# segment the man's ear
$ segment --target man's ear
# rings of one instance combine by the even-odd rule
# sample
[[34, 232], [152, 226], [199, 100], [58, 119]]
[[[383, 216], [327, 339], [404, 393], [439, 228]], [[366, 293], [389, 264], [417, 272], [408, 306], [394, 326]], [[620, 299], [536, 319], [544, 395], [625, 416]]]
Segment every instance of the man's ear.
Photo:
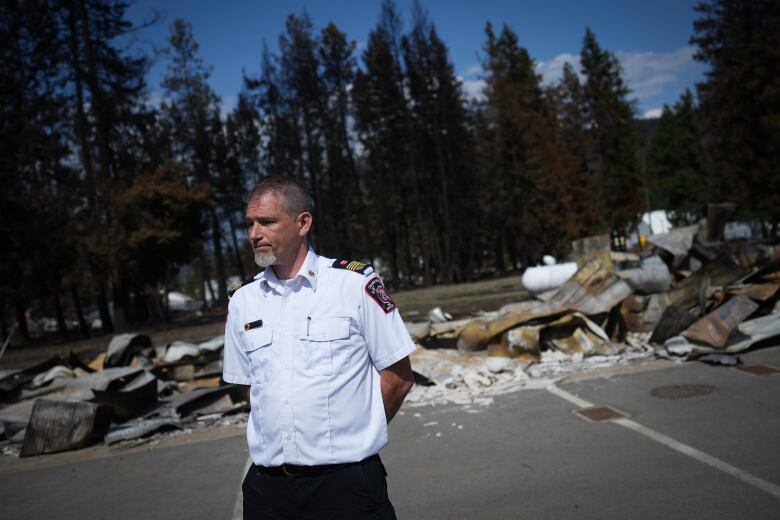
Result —
[[303, 212], [298, 215], [297, 219], [297, 226], [299, 230], [299, 235], [306, 235], [310, 229], [312, 224], [313, 218], [310, 212]]

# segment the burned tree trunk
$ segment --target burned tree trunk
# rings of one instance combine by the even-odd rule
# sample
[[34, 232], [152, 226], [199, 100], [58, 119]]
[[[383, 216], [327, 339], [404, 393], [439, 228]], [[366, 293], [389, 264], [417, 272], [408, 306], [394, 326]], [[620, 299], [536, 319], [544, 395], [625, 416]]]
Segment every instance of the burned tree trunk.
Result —
[[98, 306], [101, 323], [101, 328], [103, 333], [112, 333], [114, 329], [108, 301], [106, 285], [105, 279], [101, 277], [98, 281]]
[[71, 284], [70, 289], [71, 296], [76, 313], [79, 324], [80, 330], [82, 337], [87, 338], [89, 335], [89, 328], [86, 323], [77, 290], [75, 284]]
[[58, 332], [62, 340], [68, 340], [68, 333], [61, 302], [60, 298], [59, 289], [55, 289], [53, 296], [53, 301], [55, 309], [55, 312], [57, 323]]
[[17, 298], [14, 302], [15, 309], [17, 322], [20, 332], [25, 339], [30, 339], [30, 335], [25, 312], [25, 308], [23, 300]]

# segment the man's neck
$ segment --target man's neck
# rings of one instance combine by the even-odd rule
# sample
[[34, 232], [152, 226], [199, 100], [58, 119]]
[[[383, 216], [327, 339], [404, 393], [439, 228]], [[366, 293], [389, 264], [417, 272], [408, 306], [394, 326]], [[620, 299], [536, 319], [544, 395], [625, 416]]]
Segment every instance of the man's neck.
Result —
[[291, 261], [279, 263], [271, 267], [278, 280], [285, 280], [293, 278], [298, 273], [306, 258], [308, 251], [308, 242], [304, 240], [297, 249], [295, 255]]

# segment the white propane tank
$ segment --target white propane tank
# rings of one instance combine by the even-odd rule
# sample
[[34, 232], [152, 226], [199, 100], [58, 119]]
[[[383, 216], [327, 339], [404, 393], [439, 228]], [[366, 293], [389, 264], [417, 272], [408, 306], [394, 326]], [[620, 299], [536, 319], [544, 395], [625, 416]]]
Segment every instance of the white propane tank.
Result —
[[564, 284], [577, 270], [577, 266], [576, 262], [569, 262], [560, 264], [532, 267], [528, 268], [524, 273], [522, 277], [522, 284], [530, 292], [538, 293], [557, 288]]

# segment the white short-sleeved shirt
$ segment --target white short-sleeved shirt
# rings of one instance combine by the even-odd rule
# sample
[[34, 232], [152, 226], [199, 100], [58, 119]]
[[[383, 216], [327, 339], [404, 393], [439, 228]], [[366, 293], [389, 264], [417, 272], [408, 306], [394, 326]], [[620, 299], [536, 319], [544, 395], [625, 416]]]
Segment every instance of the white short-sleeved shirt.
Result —
[[387, 425], [380, 386], [379, 372], [407, 356], [415, 347], [396, 308], [384, 292], [381, 279], [367, 266], [364, 273], [333, 267], [335, 260], [317, 256], [311, 248], [297, 276], [281, 284], [270, 267], [257, 275], [254, 281], [237, 290], [230, 300], [225, 335], [223, 379], [227, 382], [251, 386], [251, 409], [247, 432], [250, 457], [257, 466], [278, 466], [282, 464], [315, 465], [358, 461], [377, 453], [387, 442]]

